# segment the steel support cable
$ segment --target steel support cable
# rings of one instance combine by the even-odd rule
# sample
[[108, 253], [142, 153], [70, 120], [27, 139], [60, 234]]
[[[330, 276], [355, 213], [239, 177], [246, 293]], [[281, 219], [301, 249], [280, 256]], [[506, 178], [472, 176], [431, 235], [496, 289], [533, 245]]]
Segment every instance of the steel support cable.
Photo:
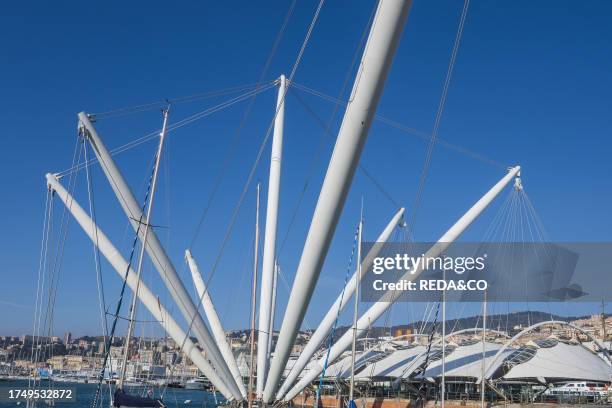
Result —
[[[191, 319], [183, 341], [181, 347], [185, 344], [194, 323], [204, 296], [208, 293], [211, 281], [214, 276], [219, 264], [225, 248], [233, 230], [237, 216], [241, 208], [258, 165], [274, 125], [279, 109], [276, 109], [275, 113], [269, 125], [266, 133], [261, 143], [239, 199], [234, 209], [227, 229], [226, 230], [222, 243], [206, 283], [206, 288], [199, 298], [197, 306]], [[325, 0], [320, 0], [301, 47], [295, 61], [288, 79], [290, 85], [299, 66], [317, 20]], [[279, 107], [283, 104], [287, 93], [285, 92], [280, 102]]]
[[[522, 204], [521, 208], [524, 208], [525, 212], [525, 220], [532, 244], [537, 242], [532, 230], [531, 225], [533, 222], [533, 228], [537, 234], [537, 238], [543, 246], [546, 258], [552, 256], [546, 243], [548, 241], [548, 237], [540, 218], [532, 204], [527, 194], [522, 187], [518, 192]], [[550, 319], [553, 320], [553, 314], [550, 302], [546, 302], [549, 310]], [[540, 252], [536, 250], [534, 245], [533, 250], [540, 259], [541, 257]]]
[[[496, 237], [504, 219], [506, 219], [508, 214], [512, 196], [512, 192], [510, 192], [504, 201], [499, 208], [486, 230], [483, 236], [482, 242], [486, 243], [493, 240]], [[506, 303], [507, 308], [505, 329], [507, 333], [508, 328], [509, 316], [509, 299]], [[499, 325], [501, 325], [501, 314], [499, 320]]]
[[[436, 123], [434, 127], [434, 132], [430, 141], [428, 152], [428, 157], [421, 177], [419, 191], [417, 194], [417, 198], [412, 221], [414, 224], [414, 219], [422, 191], [431, 158], [431, 154], [435, 141], [447, 93], [453, 66], [460, 37], [463, 30], [463, 26], [465, 19], [465, 15], [467, 11], [467, 6], [470, 0], [466, 0], [463, 11], [459, 30], [452, 56], [443, 92], [443, 96], [441, 100], [436, 119]], [[366, 170], [360, 164], [360, 167], [365, 173], [394, 205], [397, 205], [395, 200], [381, 188], [380, 184], [376, 182]], [[294, 93], [296, 97], [305, 108], [308, 113], [315, 117], [317, 123], [322, 124], [321, 120], [318, 117], [305, 103], [298, 95]], [[436, 321], [438, 312], [436, 309]], [[389, 317], [389, 313], [387, 313], [387, 320]]]
[[[418, 390], [417, 401], [421, 401], [427, 397], [427, 391], [425, 391], [425, 395], [423, 395], [423, 391], [425, 387], [425, 373], [429, 364], [431, 349], [433, 341], [434, 335], [436, 331], [437, 322], [439, 314], [440, 306], [441, 302], [437, 302], [436, 310], [432, 324], [430, 334], [428, 339], [428, 343], [425, 355], [425, 360], [422, 366], [423, 370], [421, 374], [421, 379]], [[402, 378], [406, 371], [404, 371], [399, 377], [398, 375], [398, 380]]]
[[548, 234], [540, 217], [532, 203], [528, 195], [523, 191], [524, 197], [527, 207], [530, 211], [532, 215], [534, 222], [534, 228], [535, 228], [539, 238], [543, 242], [548, 241]]
[[[324, 130], [323, 136], [331, 136], [329, 126], [325, 126], [322, 120], [306, 103], [297, 93], [293, 92], [293, 94], [300, 103], [307, 113], [309, 113], [314, 119]], [[400, 206], [398, 202], [383, 188], [381, 183], [376, 180], [373, 175], [367, 171], [363, 165], [359, 163], [359, 168], [373, 183], [383, 195], [386, 198], [396, 207]], [[297, 206], [298, 208], [308, 183], [308, 182], [306, 182]], [[386, 322], [388, 321], [390, 313], [390, 308], [386, 314]], [[283, 241], [283, 247], [290, 229], [290, 228], [288, 230]], [[294, 220], [297, 213], [297, 207], [291, 220]], [[291, 222], [289, 228], [292, 224]]]
[[[38, 362], [39, 358], [39, 338], [41, 334], [41, 318], [43, 311], [44, 294], [47, 272], [49, 266], [50, 248], [51, 244], [50, 243], [52, 237], [54, 225], [53, 221], [54, 207], [53, 197], [51, 195], [50, 201], [47, 231], [47, 236], [44, 244], [45, 246], [44, 250], [43, 267], [41, 275], [37, 285], [37, 306], [34, 315], [34, 329], [32, 335], [32, 341], [33, 347], [31, 351], [31, 362]], [[34, 377], [32, 385], [36, 386], [36, 379]], [[30, 380], [28, 384], [30, 387]]]
[[[510, 220], [505, 236], [508, 247], [517, 240], [517, 230], [518, 216], [520, 209], [519, 196], [517, 191], [513, 191], [513, 205], [511, 209]], [[531, 326], [531, 318], [530, 303], [529, 298], [526, 298], [527, 315], [528, 319], [528, 325]]]
[[[486, 156], [482, 154], [452, 143], [438, 136], [436, 143], [441, 146], [455, 151], [468, 157], [500, 169], [507, 169], [509, 166]], [[394, 128], [404, 133], [416, 136], [425, 141], [430, 141], [432, 137], [429, 133], [418, 130], [391, 119], [385, 116], [377, 114], [373, 119]], [[293, 86], [296, 89], [330, 102], [336, 105], [347, 106], [347, 101], [328, 95], [299, 83], [294, 83]]]
[[[375, 186], [388, 201], [396, 208], [402, 207], [401, 206], [398, 201], [394, 199], [391, 195], [373, 175], [359, 162], [358, 167]], [[293, 92], [293, 94], [304, 109], [324, 131], [324, 136], [328, 137], [332, 137], [329, 127], [327, 127], [323, 121], [297, 93]]]
[[426, 321], [428, 321], [430, 317], [430, 314], [433, 309], [434, 305], [432, 302], [428, 301], [425, 306], [425, 308], [423, 312], [423, 316], [421, 322], [420, 321], [420, 326], [418, 330], [418, 333], [424, 333], [426, 326]]
[[498, 232], [504, 218], [505, 218], [509, 208], [511, 200], [512, 195], [513, 194], [509, 193], [506, 198], [499, 208], [485, 232], [483, 236], [483, 242], [487, 242], [495, 237]]
[[168, 105], [169, 103], [174, 105], [184, 103], [207, 99], [253, 89], [258, 87], [262, 84], [259, 82], [255, 84], [249, 84], [230, 87], [223, 89], [204, 92], [186, 96], [169, 99], [165, 99], [157, 101], [120, 108], [92, 114], [96, 119], [104, 119], [114, 117], [119, 117], [123, 116], [161, 108]]
[[[255, 103], [257, 94], [254, 94], [250, 99], [249, 103], [243, 114], [240, 122], [233, 136], [228, 150], [223, 159], [220, 171], [216, 178], [212, 189], [203, 211], [198, 222], [193, 236], [188, 247], [192, 248], [199, 235], [202, 226], [207, 217], [209, 211], [219, 188], [235, 155], [240, 138], [245, 125]], [[276, 37], [270, 52], [258, 79], [258, 84], [262, 82], [267, 73], [281, 41], [289, 21], [293, 13], [297, 0], [293, 0]]]
[[[532, 241], [535, 242], [535, 238], [532, 232], [531, 228], [531, 224], [530, 219], [533, 223], [534, 229], [536, 231], [539, 242], [543, 243], [548, 242], [548, 236], [541, 220], [529, 198], [524, 189], [520, 189], [519, 193], [525, 207], [527, 213], [525, 217], [528, 217], [527, 224]], [[547, 256], [549, 255], [548, 246], [544, 244], [544, 248]], [[549, 313], [552, 321], [552, 310], [548, 302]]]
[[[167, 132], [170, 132], [195, 121], [211, 115], [247, 99], [256, 94], [266, 91], [274, 86], [273, 81], [263, 86], [230, 99], [191, 115], [168, 126]], [[123, 145], [109, 151], [110, 155], [113, 156], [124, 152], [158, 137], [160, 130], [156, 130], [148, 133]], [[90, 166], [98, 162], [97, 158], [93, 158], [89, 161], [75, 165], [75, 169], [71, 168], [55, 174], [59, 178], [64, 177], [65, 175], [74, 170], [78, 171], [82, 169], [86, 166]]]
[[[437, 137], [436, 139], [436, 143], [441, 146], [459, 153], [465, 155], [465, 156], [500, 169], [507, 169], [509, 165], [505, 165], [480, 153], [478, 153], [458, 145], [451, 143], [444, 139]], [[431, 134], [414, 129], [383, 116], [377, 115], [375, 119], [402, 132], [414, 135], [426, 141], [430, 141], [432, 138]]]
[[[138, 236], [139, 231], [142, 224], [143, 210], [141, 210], [141, 216], [137, 219], [135, 214], [131, 213], [131, 212], [126, 204], [125, 208], [129, 213], [128, 218], [137, 222], [138, 226], [136, 235]], [[118, 200], [123, 203], [127, 203], [126, 199], [119, 189], [114, 189], [118, 195]], [[165, 269], [159, 273], [164, 275], [163, 277], [168, 283], [169, 287], [172, 291], [176, 292], [176, 288], [174, 284], [166, 280], [165, 273]], [[156, 253], [149, 253], [150, 258], [159, 264], [163, 264]], [[117, 184], [116, 180], [111, 176], [109, 175], [109, 184], [116, 186]], [[154, 155], [151, 161], [150, 166], [154, 166], [156, 155]], [[149, 192], [151, 179], [149, 177], [149, 184], [147, 188], [147, 198]], [[106, 163], [100, 162], [101, 166], [107, 169]], [[181, 301], [176, 301], [181, 304], [179, 306], [183, 307], [186, 305]], [[126, 225], [125, 233], [127, 233], [127, 229], [130, 223], [129, 220]], [[147, 179], [146, 176], [143, 181], [143, 185], [146, 183]], [[110, 174], [111, 173], [105, 170], [105, 173]], [[146, 204], [146, 196], [145, 198], [145, 206]], [[131, 258], [129, 264], [131, 266]], [[119, 297], [122, 299], [122, 296]]]
[[[108, 334], [108, 327], [106, 317], [105, 318], [106, 303], [104, 295], [104, 289], [101, 266], [98, 233], [98, 229], [94, 227], [94, 239], [93, 243], [94, 259], [96, 275], [96, 282], [98, 294], [98, 298], [104, 341], [106, 345], [106, 338]], [[88, 167], [86, 167], [86, 175], [90, 216], [95, 226], [98, 226], [94, 200], [93, 179]], [[84, 159], [86, 163], [88, 160], [88, 152], [86, 142], [84, 139]]]
[[[325, 131], [321, 136], [314, 154], [310, 162], [305, 181], [291, 216], [290, 221], [285, 232], [283, 239], [279, 248], [277, 257], [279, 257], [283, 250], [293, 226], [296, 220], [299, 209], [303, 200], [311, 178], [314, 172], [315, 166], [322, 153], [323, 148], [326, 137], [326, 133], [330, 131], [337, 114], [340, 106], [346, 106], [346, 104], [335, 104], [331, 115], [325, 127]], [[338, 101], [345, 94], [348, 88], [350, 79], [358, 60], [361, 50], [364, 48], [368, 33], [375, 15], [377, 4], [375, 4], [371, 12], [368, 22], [362, 32], [358, 45], [353, 54], [351, 62], [347, 70], [340, 90], [338, 93]], [[295, 82], [290, 85], [301, 86]], [[291, 93], [295, 96], [295, 92]]]
[[[138, 237], [140, 227], [142, 223], [143, 209], [141, 209], [141, 213], [138, 219], [137, 215], [132, 213], [129, 209], [127, 205], [125, 205], [126, 210], [129, 214], [128, 213], [128, 218], [134, 220], [138, 225], [136, 237]], [[121, 203], [126, 204], [127, 200], [120, 191], [119, 189], [116, 189], [118, 195], [117, 198]], [[159, 264], [163, 264], [162, 263], [156, 253], [149, 253], [150, 258]], [[111, 176], [109, 176], [109, 184], [116, 186], [118, 182]], [[169, 286], [168, 289], [176, 292], [176, 286], [171, 282], [167, 281]], [[178, 306], [185, 307], [184, 302], [177, 300], [177, 303], [181, 303]], [[165, 278], [165, 269], [159, 272]], [[101, 166], [106, 167], [106, 162], [100, 162]], [[109, 173], [107, 170], [107, 168], [104, 173]], [[151, 162], [155, 162], [155, 158]], [[149, 189], [150, 187], [150, 179], [149, 181]], [[77, 166], [72, 166], [75, 168]], [[122, 299], [122, 296], [119, 298]], [[183, 345], [184, 347], [184, 340]], [[130, 262], [131, 265], [131, 259]]]
[[[285, 275], [282, 270], [282, 269], [279, 264], [278, 273], [278, 275], [280, 278], [287, 293], [288, 295], [291, 291], [291, 288]], [[304, 324], [308, 327], [316, 327], [312, 325], [311, 325], [307, 318], [308, 317], [304, 317]]]
[[[516, 228], [514, 242], [520, 242], [523, 249], [525, 249], [523, 229], [523, 212], [524, 208], [521, 191], [519, 190], [513, 189], [517, 197], [517, 219]], [[523, 282], [525, 294], [527, 294], [528, 282], [527, 272], [525, 266], [525, 260], [522, 256], [520, 259], [520, 270], [523, 276]], [[536, 256], [539, 260], [541, 258], [536, 252]]]
[[[325, 357], [323, 368], [320, 375], [319, 382], [319, 386], [317, 389], [314, 407], [318, 408], [318, 405], [320, 397], [320, 391], [322, 387], [326, 371], [328, 367], [330, 353], [334, 340], [335, 333], [342, 308], [346, 286], [350, 277], [354, 258], [359, 234], [359, 225], [355, 232], [352, 248], [347, 267], [342, 291], [341, 292], [340, 300], [333, 325], [328, 339], [327, 350]], [[353, 296], [358, 296], [357, 291]], [[361, 263], [361, 260], [357, 260], [357, 263]]]
[[[59, 233], [59, 238], [49, 279], [47, 308], [45, 314], [45, 320], [43, 330], [46, 326], [46, 334], [48, 345], [48, 352], [53, 354], [53, 345], [51, 341], [52, 330], [57, 292], [65, 247], [68, 233], [68, 227], [70, 220], [67, 207], [64, 207], [62, 211]], [[76, 186], [77, 173], [73, 172], [70, 176], [68, 190], [74, 193]], [[82, 146], [77, 142], [77, 147], [74, 149], [79, 152], [73, 157], [73, 162], [78, 163], [80, 160], [82, 152]], [[47, 354], [43, 348], [43, 359]]]
[[[37, 319], [41, 287], [40, 289], [42, 278], [46, 264], [46, 256], [48, 248], [49, 233], [50, 227], [51, 210], [52, 194], [50, 190], [47, 190], [45, 205], [45, 211], [44, 216], [40, 250], [38, 273], [35, 303], [33, 326], [33, 335], [35, 335], [37, 331]], [[34, 355], [32, 353], [31, 358], [31, 362], [32, 364]]]
[[[48, 351], [52, 356], [53, 350], [53, 346], [50, 340], [51, 328], [53, 320], [53, 311], [55, 303], [56, 286], [57, 282], [55, 276], [59, 274], [57, 266], [63, 252], [65, 237], [64, 231], [67, 230], [66, 209], [63, 210], [61, 220], [59, 234], [59, 239], [55, 251], [51, 268], [48, 269], [49, 243], [50, 234], [52, 229], [50, 225], [47, 231], [47, 239], [44, 260], [45, 266], [43, 266], [42, 277], [40, 284], [40, 292], [38, 296], [38, 307], [35, 313], [35, 328], [32, 341], [33, 346], [32, 351], [32, 361], [37, 362], [40, 360], [45, 361]], [[44, 318], [42, 318], [46, 275], [48, 270], [48, 276], [49, 274], [46, 307], [44, 311]], [[80, 153], [78, 141], [75, 145], [72, 162], [73, 165], [80, 160]], [[51, 198], [49, 215], [48, 220], [52, 224], [53, 210], [53, 202]], [[69, 189], [74, 190], [74, 174], [71, 174], [70, 180]], [[28, 381], [28, 388], [37, 386], [36, 377], [32, 382]], [[47, 332], [48, 339], [45, 345], [41, 336]]]
[[412, 212], [408, 222], [408, 227], [413, 235], [417, 215], [422, 197], [432, 158], [433, 150], [435, 146], [441, 121], [445, 106], [449, 87], [462, 35], [469, 4], [469, 0], [465, 0], [463, 7], [459, 25], [456, 35], [452, 51], [450, 60], [445, 79], [442, 93], [436, 114], [431, 139], [428, 145], [424, 165], [421, 174], [415, 200], [414, 200]]
[[[497, 229], [500, 235], [503, 233], [503, 229], [502, 223], [507, 221], [509, 219], [512, 208], [512, 199], [513, 195], [511, 191], [508, 195], [507, 203], [505, 206], [505, 213], [501, 216], [498, 224]], [[506, 302], [506, 311], [507, 309], [506, 318], [506, 333], [508, 330], [508, 325], [510, 317], [510, 298]], [[495, 230], [491, 233], [491, 237], [494, 237], [496, 233]], [[503, 207], [500, 212], [504, 211]], [[503, 244], [503, 237], [502, 242]]]
[[[149, 197], [152, 185], [154, 170], [153, 168], [150, 176], [148, 185], [141, 209], [141, 214], [138, 221], [132, 244], [131, 249], [118, 300], [114, 315], [115, 317], [113, 321], [106, 345], [106, 350], [103, 361], [102, 368], [98, 376], [98, 382], [91, 406], [94, 408], [98, 406], [98, 401], [100, 395], [100, 390], [104, 375], [105, 370], [110, 354], [110, 347], [114, 339], [117, 323], [118, 322], [122, 305], [128, 278], [135, 253], [136, 248], [138, 244], [140, 229], [143, 224], [143, 218], [145, 215], [145, 210]], [[137, 296], [135, 292], [133, 296]]]
[[[66, 210], [64, 207], [60, 220], [60, 225], [58, 235], [58, 241], [54, 252], [53, 253], [53, 260], [48, 267], [47, 304], [44, 314], [45, 314], [42, 323], [40, 321], [43, 311], [43, 307], [41, 303], [39, 306], [39, 317], [38, 330], [36, 343], [37, 353], [39, 349], [43, 354], [44, 352], [41, 347], [41, 337], [47, 329], [48, 327], [50, 316], [50, 310], [53, 294], [53, 289], [55, 282], [55, 274], [57, 269], [60, 253], [63, 248], [64, 234], [66, 227]], [[77, 163], [80, 159], [79, 143], [77, 141], [73, 155], [73, 164]], [[75, 179], [73, 173], [70, 174], [68, 190], [73, 192]], [[41, 293], [41, 302], [45, 295]]]
[[[385, 312], [385, 316], [383, 324], [383, 328], [389, 328], [389, 336], [392, 337], [391, 328], [391, 324], [390, 324], [392, 317], [392, 313], [395, 303], [394, 301], [390, 306]], [[395, 228], [394, 236], [391, 242], [397, 242], [399, 237], [400, 237], [400, 233], [399, 228]], [[376, 365], [379, 360], [375, 360], [374, 362], [369, 365], [370, 373], [370, 377], [373, 375]], [[366, 385], [366, 392], [369, 391], [371, 384]], [[396, 280], [400, 278], [399, 271], [396, 274]], [[368, 332], [371, 328], [371, 324], [368, 328]], [[402, 234], [404, 238], [406, 233]], [[367, 338], [369, 334], [366, 334]]]
[[[103, 335], [103, 343], [104, 347], [103, 352], [106, 353], [106, 347], [108, 339], [108, 322], [106, 316], [106, 302], [104, 292], [99, 244], [96, 212], [94, 200], [93, 181], [89, 166], [85, 166], [89, 208], [90, 216], [95, 226], [93, 231], [94, 235], [93, 247], [96, 276], [96, 282], [101, 323]], [[82, 139], [84, 154], [84, 161], [88, 163], [89, 157], [88, 159], [87, 141]], [[109, 398], [111, 398], [112, 394], [111, 388], [109, 385]], [[112, 368], [112, 359], [110, 362]], [[106, 367], [102, 367], [103, 371]]]
[[[49, 232], [51, 228], [52, 210], [52, 191], [47, 188], [47, 192], [45, 202], [45, 211], [44, 215], [39, 260], [39, 264], [37, 276], [37, 285], [34, 311], [33, 316], [33, 326], [32, 335], [35, 336], [37, 332], [38, 311], [39, 305], [42, 305], [42, 299], [39, 300], [41, 293], [41, 284], [44, 274], [44, 269], [47, 263], [47, 255], [49, 236]], [[28, 390], [36, 383], [34, 378], [34, 384], [32, 384], [32, 379], [28, 377]], [[30, 355], [30, 363], [33, 364], [35, 356], [33, 349]]]
[[[297, 202], [292, 213], [291, 219], [286, 231], [278, 253], [281, 254], [297, 216], [298, 211], [303, 199], [313, 172], [314, 172], [314, 165], [322, 152], [323, 143], [327, 137], [331, 137], [331, 127], [341, 104], [336, 104], [331, 116], [326, 125], [323, 121], [314, 111], [297, 93], [290, 89], [295, 97], [305, 110], [323, 130], [322, 137], [319, 142], [318, 147], [310, 164], [306, 179]], [[367, 33], [375, 14], [375, 7], [371, 13], [368, 23], [364, 28], [359, 44], [355, 51], [350, 65], [345, 76], [342, 88], [339, 93], [339, 97], [343, 95], [346, 91], [350, 77], [359, 56], [359, 51], [363, 48]], [[359, 163], [359, 167], [364, 173], [387, 199], [396, 207], [401, 207], [373, 176]], [[321, 382], [324, 375], [326, 367], [325, 366], [321, 376]], [[283, 276], [283, 282], [288, 286]], [[344, 296], [344, 287], [341, 295]], [[317, 401], [319, 395], [317, 390]], [[327, 355], [329, 357], [329, 347]]]
[[197, 113], [191, 115], [172, 124], [168, 126], [168, 131], [174, 130], [181, 127], [207, 116], [217, 111], [228, 107], [238, 102], [248, 99], [254, 95], [255, 95], [273, 87], [274, 87], [274, 82], [272, 81], [265, 85], [252, 91], [246, 93], [222, 103], [213, 107]]

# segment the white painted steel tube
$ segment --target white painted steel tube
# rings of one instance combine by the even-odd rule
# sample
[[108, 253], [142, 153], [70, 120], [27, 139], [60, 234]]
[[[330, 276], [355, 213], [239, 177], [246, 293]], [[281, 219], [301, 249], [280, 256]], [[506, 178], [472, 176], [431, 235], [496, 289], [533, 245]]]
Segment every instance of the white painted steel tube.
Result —
[[[185, 339], [186, 334], [175, 321], [159, 300], [143, 282], [138, 283], [137, 273], [131, 267], [127, 277], [127, 284], [134, 293], [139, 284], [138, 296], [141, 302], [161, 325], [169, 336], [179, 345], [184, 343], [182, 350], [194, 363], [220, 392], [227, 398], [232, 400], [233, 396], [223, 380], [219, 376], [201, 352], [189, 338]], [[102, 254], [123, 280], [128, 267], [128, 263], [117, 249], [70, 194], [53, 174], [46, 174], [48, 184], [64, 204], [87, 235], [97, 246]]]
[[334, 149], [320, 193], [297, 270], [269, 372], [267, 377], [262, 400], [265, 404], [270, 402], [274, 397], [298, 331], [301, 325], [339, 219], [385, 83], [411, 4], [411, 0], [381, 0], [377, 8], [369, 35]]
[[[354, 293], [357, 286], [357, 272], [356, 270], [341, 293], [338, 296], [336, 300], [320, 323], [317, 328], [308, 341], [297, 360], [292, 367], [289, 374], [276, 395], [276, 400], [281, 399], [293, 384], [312, 357], [319, 348], [321, 344], [331, 331], [337, 315], [345, 309]], [[396, 227], [401, 221], [405, 211], [404, 208], [400, 208], [376, 240], [376, 242], [383, 243], [387, 241]], [[374, 245], [368, 252], [362, 263], [362, 270], [368, 270], [370, 267], [374, 258], [377, 257], [383, 245]]]
[[229, 367], [234, 379], [237, 383], [242, 396], [246, 398], [247, 394], [236, 361], [226, 337], [223, 327], [209, 292], [199, 270], [197, 263], [193, 257], [190, 250], [185, 250], [185, 258], [189, 267], [199, 299], [202, 299], [202, 305], [214, 337], [220, 349], [222, 355]]
[[281, 75], [279, 79], [279, 88], [276, 108], [269, 175], [263, 255], [258, 330], [257, 371], [256, 394], [259, 399], [262, 395], [268, 366], [268, 351], [266, 346], [269, 342], [269, 331], [271, 315], [274, 274], [274, 267], [276, 256], [276, 241], [282, 157], [283, 135], [286, 86], [285, 76]]
[[[452, 242], [456, 240], [508, 184], [515, 176], [519, 175], [520, 167], [517, 166], [510, 169], [508, 173], [497, 183], [479, 200], [427, 251], [423, 258], [434, 258], [438, 256], [451, 245]], [[359, 337], [365, 334], [368, 329], [392, 304], [399, 292], [393, 292], [394, 297], [384, 302], [377, 302], [368, 309], [362, 316], [357, 323], [357, 333]], [[305, 387], [309, 384], [322, 372], [324, 360], [319, 360], [315, 366], [309, 369], [303, 378], [285, 395], [284, 400], [289, 401], [294, 397]], [[349, 330], [333, 345], [329, 353], [328, 365], [333, 362], [352, 344], [352, 334]], [[411, 270], [400, 279], [409, 280], [413, 280], [417, 278], [422, 271], [420, 267], [414, 270], [414, 274]]]
[[[148, 255], [182, 314], [187, 322], [193, 321], [193, 332], [207, 357], [231, 390], [235, 398], [241, 400], [241, 395], [228, 367], [214, 341], [213, 337], [198, 311], [159, 240], [155, 231], [151, 230], [148, 235], [146, 248]], [[83, 129], [84, 135], [90, 143], [103, 170], [119, 202], [135, 231], [138, 231], [138, 222], [141, 218], [142, 210], [129, 186], [108, 151], [86, 113], [82, 112], [77, 116]], [[143, 232], [141, 227], [139, 236], [142, 243], [143, 237]]]

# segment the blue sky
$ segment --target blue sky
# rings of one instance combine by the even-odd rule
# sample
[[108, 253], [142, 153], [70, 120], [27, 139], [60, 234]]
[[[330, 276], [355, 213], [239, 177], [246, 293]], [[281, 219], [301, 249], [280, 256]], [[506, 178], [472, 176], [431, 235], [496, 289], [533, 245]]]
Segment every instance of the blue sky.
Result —
[[[242, 2], [137, 2], [104, 4], [29, 2], [6, 4], [0, 20], [2, 150], [0, 160], [4, 191], [0, 206], [0, 317], [0, 334], [19, 334], [31, 331], [45, 193], [44, 174], [69, 168], [76, 137], [76, 115], [79, 111], [96, 112], [256, 82], [289, 6], [285, 1], [264, 3]], [[472, 1], [439, 133], [440, 137], [504, 164], [522, 164], [524, 185], [552, 241], [611, 241], [611, 127], [612, 56], [609, 51], [611, 3], [604, 1], [574, 2]], [[247, 104], [243, 103], [170, 133], [153, 223], [166, 226], [158, 231], [188, 288], [193, 288], [181, 257], [191, 238]], [[463, 2], [444, 0], [429, 2], [415, 1], [377, 113], [424, 132], [431, 131]], [[279, 259], [287, 280], [291, 283], [333, 143], [291, 94], [287, 102], [279, 239], [284, 237], [308, 174], [308, 187]], [[415, 227], [416, 240], [435, 240], [505, 172], [500, 169], [437, 145]], [[374, 2], [326, 2], [294, 81], [337, 97]], [[209, 273], [231, 215], [273, 113], [276, 95], [272, 89], [258, 96], [242, 132], [238, 148], [192, 250], [205, 274]], [[363, 196], [366, 239], [374, 239], [396, 209], [363, 173], [357, 173], [306, 320], [315, 325], [341, 288]], [[70, 225], [55, 311], [55, 332], [99, 333], [93, 249], [75, 223]], [[397, 203], [412, 208], [426, 147], [422, 140], [375, 121], [361, 162]], [[247, 326], [254, 211], [254, 185], [249, 193], [210, 289], [227, 329]], [[132, 238], [125, 219], [99, 168], [93, 170], [99, 225], [126, 255]], [[303, 0], [296, 7], [265, 80], [290, 71], [317, 3]], [[101, 120], [95, 124], [110, 149], [157, 129], [162, 122], [158, 109], [142, 113]], [[156, 146], [151, 142], [115, 157], [139, 197]], [[223, 97], [174, 106], [171, 123], [222, 101]], [[465, 235], [464, 240], [480, 240], [499, 206], [499, 199]], [[328, 121], [334, 107], [328, 101], [296, 92], [321, 119]], [[106, 263], [102, 266], [107, 301], [116, 301], [120, 280]], [[421, 305], [395, 307], [390, 321], [404, 324], [420, 314]], [[554, 311], [569, 315], [598, 311], [594, 305], [552, 305]], [[145, 280], [173, 310], [156, 273], [146, 266]], [[88, 205], [84, 172], [78, 175], [77, 198], [84, 207]], [[255, 176], [266, 188], [269, 145]], [[288, 293], [280, 283], [279, 315], [284, 308]], [[335, 136], [343, 110], [331, 126]]]

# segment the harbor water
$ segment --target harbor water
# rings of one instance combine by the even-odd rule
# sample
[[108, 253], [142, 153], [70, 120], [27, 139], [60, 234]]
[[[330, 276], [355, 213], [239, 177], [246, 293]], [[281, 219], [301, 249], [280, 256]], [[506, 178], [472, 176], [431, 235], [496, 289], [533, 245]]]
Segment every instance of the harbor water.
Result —
[[[145, 392], [153, 392], [157, 398], [163, 393], [163, 401], [170, 408], [178, 407], [183, 408], [190, 408], [215, 407], [216, 403], [214, 395], [210, 392], [206, 391], [182, 389], [183, 388], [147, 387], [135, 387], [131, 388], [127, 387], [127, 391], [131, 394], [140, 395]], [[52, 406], [64, 408], [91, 408], [93, 398], [97, 388], [97, 384], [88, 383], [88, 384], [81, 383], [55, 382], [52, 388], [59, 389], [71, 389], [74, 393], [74, 400], [70, 402], [62, 401], [57, 401], [52, 405], [41, 400], [36, 405], [36, 407], [43, 407]], [[6, 395], [8, 389], [12, 389], [19, 390], [28, 389], [28, 380], [10, 380], [0, 382], [0, 387]], [[0, 402], [0, 408], [26, 407], [26, 403], [17, 401], [9, 401], [4, 395]], [[102, 403], [101, 407], [106, 408], [110, 408], [109, 393], [109, 385], [102, 384], [101, 389]], [[38, 389], [45, 389], [50, 386], [44, 382]], [[222, 396], [217, 393], [218, 403], [224, 402]]]

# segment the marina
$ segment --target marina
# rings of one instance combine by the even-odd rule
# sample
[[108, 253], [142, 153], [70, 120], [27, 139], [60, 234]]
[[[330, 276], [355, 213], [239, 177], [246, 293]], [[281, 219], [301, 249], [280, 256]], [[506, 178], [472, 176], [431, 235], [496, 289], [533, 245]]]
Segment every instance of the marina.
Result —
[[[368, 21], [360, 21], [361, 40], [352, 39], [354, 55], [338, 98], [300, 82], [299, 72], [308, 61], [309, 48], [324, 41], [317, 30], [326, 11], [322, 0], [303, 13], [307, 25], [283, 70], [271, 73], [270, 63], [293, 15], [296, 1], [289, 7], [258, 83], [247, 85], [225, 84], [216, 90], [94, 113], [80, 109], [72, 118], [77, 135], [54, 143], [73, 154], [70, 166], [60, 171], [52, 154], [45, 163], [43, 212], [37, 276], [32, 282], [31, 334], [0, 338], [0, 407], [137, 408], [156, 407], [296, 408], [549, 407], [612, 406], [612, 318], [607, 310], [612, 288], [606, 258], [612, 251], [609, 241], [566, 243], [549, 238], [549, 224], [560, 237], [576, 215], [540, 215], [538, 190], [549, 182], [529, 175], [546, 166], [515, 149], [502, 156], [504, 164], [460, 145], [437, 138], [470, 10], [470, 0], [461, 2], [441, 94], [436, 100], [433, 130], [424, 135], [426, 151], [402, 151], [380, 136], [380, 128], [419, 133], [379, 112], [384, 92], [400, 85], [405, 74], [393, 69], [405, 47], [427, 40], [404, 34], [423, 22], [412, 0], [381, 0], [374, 3]], [[60, 334], [56, 320], [85, 312], [55, 306], [60, 297], [87, 296], [89, 319], [71, 322], [80, 334], [80, 324], [96, 328], [97, 336]], [[449, 163], [431, 162], [437, 145], [483, 167], [478, 170]], [[416, 180], [405, 185], [377, 168], [400, 172], [415, 155], [420, 160]], [[321, 149], [310, 151], [312, 141], [296, 147], [296, 131], [314, 125], [322, 135]], [[306, 100], [335, 109], [327, 124]], [[449, 189], [449, 196], [420, 203], [430, 188]], [[90, 283], [59, 278], [67, 267]], [[254, 108], [259, 128], [245, 121]], [[243, 120], [231, 110], [247, 104]], [[243, 128], [249, 139], [247, 148], [238, 142]], [[133, 137], [140, 125], [155, 130]], [[377, 146], [369, 152], [366, 146], [375, 133]], [[419, 235], [421, 223], [430, 223], [428, 233]], [[237, 125], [233, 140], [222, 133]], [[207, 148], [191, 145], [194, 137]]]

